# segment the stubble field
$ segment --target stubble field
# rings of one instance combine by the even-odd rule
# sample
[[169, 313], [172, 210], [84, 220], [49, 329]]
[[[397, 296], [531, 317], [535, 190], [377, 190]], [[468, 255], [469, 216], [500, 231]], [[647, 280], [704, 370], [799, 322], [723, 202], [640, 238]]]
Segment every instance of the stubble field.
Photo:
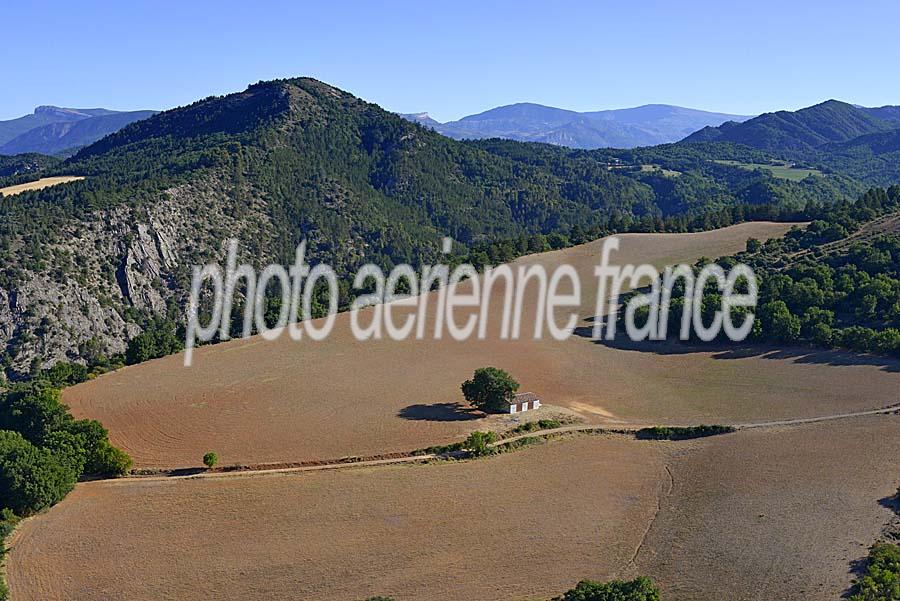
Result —
[[31, 182], [0, 188], [0, 196], [12, 196], [27, 191], [39, 190], [44, 188], [61, 184], [86, 179], [82, 176], [57, 176], [53, 177], [47, 177]]
[[[598, 343], [580, 335], [561, 342], [545, 339], [500, 340], [490, 328], [486, 339], [458, 342], [448, 339], [357, 341], [351, 334], [348, 315], [341, 314], [330, 337], [323, 342], [293, 342], [286, 336], [272, 343], [256, 337], [197, 349], [192, 368], [183, 368], [181, 354], [127, 368], [64, 391], [64, 399], [77, 417], [99, 418], [110, 431], [113, 442], [131, 453], [138, 468], [172, 468], [197, 466], [204, 452], [215, 449], [224, 464], [257, 464], [319, 460], [400, 452], [456, 440], [488, 424], [458, 409], [460, 383], [479, 367], [493, 365], [509, 370], [525, 389], [537, 393], [546, 403], [575, 411], [587, 421], [606, 424], [744, 422], [824, 415], [878, 407], [895, 402], [900, 368], [895, 362], [868, 362], [842, 353], [781, 350], [767, 348], [698, 350], [676, 345], [650, 346], [633, 349]], [[743, 248], [748, 237], [764, 239], [783, 234], [790, 225], [752, 222], [702, 234], [621, 236], [622, 248], [613, 262], [653, 263], [658, 266], [733, 253]], [[583, 289], [579, 326], [589, 328], [595, 307], [594, 266], [599, 263], [600, 241], [569, 249], [524, 257], [513, 265], [571, 263], [580, 273]], [[502, 289], [494, 290], [489, 324], [499, 324]], [[526, 301], [526, 316], [534, 308]]]
[[206, 599], [315, 599], [343, 601], [384, 593], [402, 601], [506, 600], [549, 599], [583, 578], [604, 579], [648, 575], [661, 585], [665, 601], [790, 599], [796, 601], [835, 599], [850, 585], [852, 562], [862, 557], [892, 513], [877, 502], [897, 487], [892, 475], [900, 449], [900, 415], [882, 415], [782, 428], [747, 430], [714, 438], [676, 443], [638, 441], [623, 437], [581, 435], [482, 460], [294, 474], [116, 481], [85, 483], [49, 513], [27, 521], [16, 531], [8, 570], [14, 598], [20, 601]]

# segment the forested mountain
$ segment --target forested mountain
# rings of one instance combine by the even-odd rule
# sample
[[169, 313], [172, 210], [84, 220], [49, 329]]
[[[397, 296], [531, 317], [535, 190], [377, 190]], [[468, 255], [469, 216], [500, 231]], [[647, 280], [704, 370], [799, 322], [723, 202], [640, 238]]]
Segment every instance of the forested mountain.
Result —
[[[120, 353], [144, 331], [171, 353], [174, 323], [181, 320], [192, 266], [224, 259], [222, 241], [239, 238], [244, 260], [258, 265], [292, 262], [295, 245], [306, 238], [308, 261], [331, 263], [342, 277], [370, 260], [387, 269], [400, 262], [419, 264], [436, 260], [442, 236], [455, 238], [454, 255], [505, 258], [528, 249], [542, 249], [565, 240], [581, 241], [616, 231], [690, 231], [721, 226], [749, 218], [801, 218], [828, 204], [854, 198], [865, 188], [858, 180], [835, 173], [792, 179], [743, 165], [774, 161], [772, 153], [734, 144], [674, 144], [634, 150], [583, 150], [505, 140], [456, 141], [321, 82], [300, 78], [258, 83], [239, 93], [206, 99], [135, 122], [85, 148], [59, 164], [49, 160], [29, 176], [80, 175], [87, 179], [0, 199], [0, 344], [5, 350], [0, 359], [8, 374], [24, 374], [58, 362]], [[157, 352], [143, 347], [142, 358]], [[348, 301], [345, 281], [340, 299]]]
[[748, 118], [738, 116], [657, 104], [625, 109], [579, 112], [529, 103], [519, 103], [496, 108], [452, 122], [440, 123], [429, 117], [427, 113], [408, 114], [403, 117], [430, 127], [443, 134], [456, 139], [478, 139], [498, 137], [520, 141], [540, 142], [585, 149], [612, 147], [628, 148], [674, 142], [705, 126], [718, 125], [729, 120], [742, 120]]
[[105, 109], [73, 109], [50, 106], [42, 106], [36, 108], [33, 114], [9, 121], [0, 121], [0, 155], [13, 155], [23, 153], [38, 153], [51, 155], [71, 153], [72, 150], [90, 144], [132, 122], [152, 116], [156, 111], [140, 111], [122, 112]]
[[870, 108], [864, 107], [858, 107], [860, 108], [869, 115], [879, 119], [894, 121], [898, 121], [898, 126], [900, 126], [900, 106], [889, 106], [875, 107]]
[[727, 122], [718, 127], [707, 127], [688, 136], [683, 142], [731, 142], [769, 151], [810, 151], [829, 143], [844, 142], [864, 135], [884, 132], [900, 128], [900, 121], [896, 121], [896, 107], [882, 107], [878, 109], [868, 109], [834, 100], [830, 100], [819, 104], [793, 112], [785, 111], [764, 114], [743, 123]]
[[13, 178], [27, 176], [28, 174], [40, 172], [51, 168], [59, 164], [60, 160], [50, 156], [33, 153], [29, 153], [12, 156], [0, 156], [0, 185], [9, 185], [13, 183]]
[[221, 241], [233, 236], [241, 240], [248, 259], [258, 264], [292, 261], [295, 244], [306, 237], [311, 261], [328, 261], [343, 274], [364, 260], [388, 267], [400, 261], [423, 262], [437, 257], [441, 236], [451, 235], [463, 250], [471, 243], [598, 224], [612, 214], [651, 215], [657, 211], [650, 188], [586, 157], [564, 161], [555, 168], [527, 165], [442, 136], [311, 78], [259, 83], [240, 93], [210, 98], [134, 123], [86, 148], [46, 174], [84, 174], [88, 179], [0, 200], [0, 339], [6, 349], [5, 363], [22, 372], [63, 359], [80, 357], [85, 343], [115, 354], [155, 316], [181, 309], [192, 265], [221, 259]]

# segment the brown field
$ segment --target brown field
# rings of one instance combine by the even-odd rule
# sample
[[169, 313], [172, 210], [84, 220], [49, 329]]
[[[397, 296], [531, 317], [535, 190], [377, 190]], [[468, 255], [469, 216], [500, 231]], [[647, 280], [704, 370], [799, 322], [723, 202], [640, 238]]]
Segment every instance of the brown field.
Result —
[[[590, 421], [612, 424], [743, 422], [824, 415], [878, 407], [895, 402], [900, 364], [833, 353], [766, 349], [692, 351], [680, 346], [622, 349], [575, 336], [566, 341], [500, 340], [489, 332], [487, 339], [459, 343], [451, 340], [355, 341], [350, 331], [348, 314], [338, 316], [333, 334], [323, 342], [293, 342], [286, 336], [273, 343], [254, 338], [197, 349], [191, 369], [183, 368], [181, 354], [127, 368], [66, 390], [63, 397], [76, 416], [100, 419], [110, 430], [113, 441], [131, 453], [137, 467], [180, 467], [198, 465], [204, 452], [215, 449], [224, 464], [252, 464], [326, 459], [403, 451], [456, 440], [486, 423], [454, 408], [461, 399], [459, 385], [477, 366], [494, 365], [510, 370], [526, 390], [537, 392], [546, 403], [574, 410]], [[715, 257], [740, 250], [749, 236], [764, 239], [782, 234], [789, 225], [754, 222], [703, 234], [622, 236], [622, 249], [613, 261], [649, 262], [659, 266], [706, 256]], [[599, 261], [600, 241], [565, 250], [526, 257], [515, 263], [574, 264], [581, 276], [584, 304], [577, 313], [584, 319], [594, 314], [593, 266]], [[501, 300], [492, 301], [491, 325], [497, 323]]]
[[86, 179], [82, 176], [57, 176], [44, 178], [31, 182], [0, 188], [0, 196], [12, 196], [27, 191], [39, 190], [45, 188], [56, 185]]
[[86, 482], [51, 511], [25, 522], [14, 535], [7, 573], [16, 601], [207, 599], [309, 599], [342, 601], [389, 593], [399, 601], [508, 600], [550, 598], [586, 577], [601, 579], [647, 574], [661, 585], [665, 601], [703, 600], [836, 599], [850, 583], [849, 563], [863, 556], [891, 515], [878, 501], [896, 489], [896, 458], [900, 452], [900, 415], [884, 415], [769, 430], [760, 429], [685, 443], [642, 442], [620, 437], [578, 436], [483, 460], [280, 475]]
[[852, 580], [851, 563], [866, 556], [868, 547], [880, 537], [882, 528], [892, 517], [891, 510], [879, 503], [895, 493], [900, 482], [900, 414], [847, 419], [775, 430], [750, 430], [693, 443], [689, 452], [675, 455], [669, 464], [674, 484], [672, 494], [662, 500], [661, 511], [646, 539], [647, 552], [638, 555], [638, 572], [651, 575], [665, 591], [664, 598], [678, 601], [716, 599], [738, 601], [839, 599]]
[[345, 601], [377, 594], [393, 594], [398, 600], [517, 599], [563, 591], [583, 576], [609, 577], [629, 562], [655, 509], [657, 492], [663, 481], [664, 454], [658, 446], [617, 438], [582, 437], [475, 462], [351, 469], [333, 472], [211, 479], [85, 483], [45, 515], [27, 521], [16, 532], [8, 565], [8, 578], [16, 601], [92, 600], [231, 599], [254, 600], [305, 599]]

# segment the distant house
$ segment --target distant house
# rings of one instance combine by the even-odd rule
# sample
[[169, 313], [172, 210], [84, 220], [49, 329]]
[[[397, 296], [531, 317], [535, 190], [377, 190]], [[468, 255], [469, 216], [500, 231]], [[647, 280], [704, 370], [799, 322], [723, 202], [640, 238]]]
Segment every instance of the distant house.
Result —
[[515, 394], [509, 405], [509, 413], [512, 414], [539, 408], [542, 405], [540, 400], [534, 393], [528, 392]]

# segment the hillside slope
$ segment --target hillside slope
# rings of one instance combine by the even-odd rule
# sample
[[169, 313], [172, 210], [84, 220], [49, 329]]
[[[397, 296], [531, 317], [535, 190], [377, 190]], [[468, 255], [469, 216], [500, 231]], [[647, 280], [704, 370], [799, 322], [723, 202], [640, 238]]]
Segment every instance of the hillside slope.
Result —
[[373, 261], [387, 267], [400, 262], [423, 262], [437, 257], [441, 236], [450, 235], [462, 245], [599, 224], [612, 213], [645, 214], [657, 211], [649, 187], [616, 174], [589, 158], [566, 159], [552, 166], [528, 165], [441, 136], [321, 82], [303, 78], [256, 84], [239, 93], [207, 99], [136, 122], [86, 148], [56, 168], [57, 172], [88, 176], [86, 180], [0, 200], [0, 344], [6, 347], [4, 363], [19, 374], [60, 360], [81, 358], [85, 344], [106, 354], [123, 352], [126, 343], [156, 314], [180, 315], [192, 265], [222, 260], [221, 245], [226, 238], [240, 238], [248, 260], [258, 265], [292, 261], [294, 248], [303, 238], [309, 241], [308, 260], [329, 262], [343, 275], [362, 262]]
[[888, 120], [874, 115], [888, 115], [890, 107], [883, 107], [871, 114], [871, 110], [834, 100], [830, 100], [819, 104], [793, 112], [785, 111], [764, 114], [740, 124], [729, 122], [717, 127], [707, 127], [685, 138], [682, 142], [732, 142], [764, 150], [781, 151], [798, 151], [811, 150], [828, 143], [844, 142], [863, 135], [883, 132], [899, 127], [900, 123]]

